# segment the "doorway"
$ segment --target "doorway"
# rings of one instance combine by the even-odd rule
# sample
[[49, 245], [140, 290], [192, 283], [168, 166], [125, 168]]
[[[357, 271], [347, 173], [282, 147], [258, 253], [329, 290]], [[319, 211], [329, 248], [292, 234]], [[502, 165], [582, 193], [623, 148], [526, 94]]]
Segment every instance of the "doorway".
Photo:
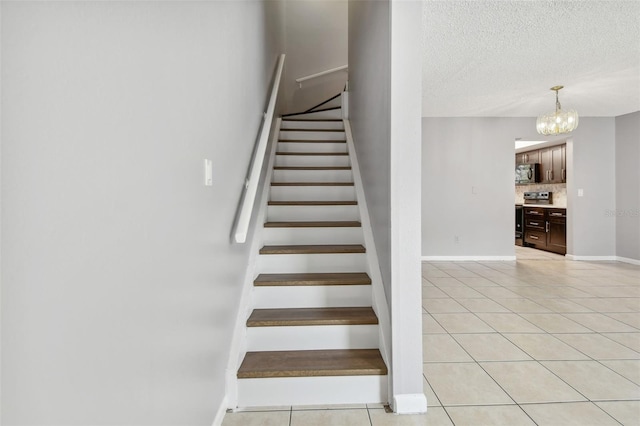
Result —
[[572, 162], [568, 160], [567, 137], [542, 140], [526, 138], [516, 138], [514, 143], [515, 155], [515, 252], [516, 260], [544, 260], [563, 259], [567, 251], [567, 227], [568, 209], [567, 184], [569, 179], [568, 166]]

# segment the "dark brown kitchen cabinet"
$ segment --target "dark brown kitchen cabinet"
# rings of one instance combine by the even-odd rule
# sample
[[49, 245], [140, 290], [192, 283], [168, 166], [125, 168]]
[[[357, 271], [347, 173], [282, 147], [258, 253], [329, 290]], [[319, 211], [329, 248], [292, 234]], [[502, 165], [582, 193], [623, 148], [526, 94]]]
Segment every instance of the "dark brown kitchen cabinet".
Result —
[[550, 251], [562, 254], [566, 254], [566, 209], [547, 209], [548, 235], [547, 246]]
[[540, 154], [539, 150], [534, 150], [530, 151], [524, 152], [516, 154], [516, 164], [527, 164], [540, 163]]
[[566, 145], [560, 145], [558, 146], [554, 146], [542, 149], [539, 152], [541, 176], [542, 183], [561, 183], [566, 182]]
[[540, 163], [540, 183], [562, 183], [566, 182], [566, 144], [564, 144], [520, 153], [516, 154], [516, 164], [525, 164]]
[[525, 245], [544, 250], [550, 251], [561, 254], [566, 254], [566, 209], [558, 208], [524, 207], [524, 239]]

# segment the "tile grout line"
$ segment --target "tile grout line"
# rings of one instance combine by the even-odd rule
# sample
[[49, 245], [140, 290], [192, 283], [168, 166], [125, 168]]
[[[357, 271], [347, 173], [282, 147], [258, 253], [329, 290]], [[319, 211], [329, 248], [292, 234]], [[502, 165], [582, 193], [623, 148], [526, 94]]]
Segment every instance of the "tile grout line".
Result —
[[442, 408], [445, 413], [453, 425], [454, 426], [455, 426], [455, 422], [451, 415], [447, 409], [444, 405], [441, 405]]
[[[444, 407], [444, 405], [438, 396], [426, 377], [426, 376], [423, 371], [423, 373], [422, 376], [433, 393], [440, 407]], [[423, 363], [424, 365], [424, 362]], [[428, 404], [428, 401], [427, 402]]]
[[373, 426], [373, 423], [371, 417], [370, 409], [368, 405], [369, 404], [365, 404], [365, 405], [370, 426]]

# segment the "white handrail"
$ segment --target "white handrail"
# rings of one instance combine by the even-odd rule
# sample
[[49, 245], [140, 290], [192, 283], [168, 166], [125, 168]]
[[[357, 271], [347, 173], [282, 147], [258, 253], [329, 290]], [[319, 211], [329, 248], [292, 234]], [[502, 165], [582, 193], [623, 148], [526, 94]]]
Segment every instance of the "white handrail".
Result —
[[261, 131], [256, 147], [249, 177], [245, 185], [246, 189], [243, 196], [240, 212], [236, 225], [234, 233], [234, 238], [237, 243], [245, 243], [255, 202], [255, 198], [259, 182], [266, 149], [273, 119], [279, 87], [284, 65], [285, 54], [281, 54], [279, 60], [268, 105], [267, 110], [264, 115]]
[[344, 65], [344, 66], [337, 67], [314, 74], [296, 79], [295, 81], [301, 86], [302, 82], [316, 78], [322, 76], [336, 72], [344, 70], [348, 70], [348, 65]]

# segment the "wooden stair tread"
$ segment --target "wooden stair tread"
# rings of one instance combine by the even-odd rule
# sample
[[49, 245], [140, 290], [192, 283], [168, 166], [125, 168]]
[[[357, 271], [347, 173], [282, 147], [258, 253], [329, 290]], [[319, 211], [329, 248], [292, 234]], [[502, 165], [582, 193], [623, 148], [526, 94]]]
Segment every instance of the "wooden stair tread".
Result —
[[326, 118], [328, 119], [316, 118], [317, 119], [309, 118], [282, 118], [282, 121], [304, 122], [341, 122], [344, 120], [342, 119], [332, 119]]
[[280, 131], [289, 131], [310, 132], [343, 132], [346, 130], [342, 129], [315, 129], [309, 128], [289, 129], [285, 129], [281, 128]]
[[326, 206], [349, 205], [357, 205], [357, 201], [269, 201], [267, 205], [276, 206]]
[[354, 182], [271, 182], [271, 186], [354, 186]]
[[270, 228], [315, 228], [338, 227], [362, 227], [361, 222], [357, 221], [280, 221], [276, 222], [266, 222], [263, 227]]
[[279, 143], [283, 143], [281, 142], [288, 143], [337, 143], [346, 144], [346, 140], [332, 140], [328, 139], [318, 140], [312, 139], [304, 140], [300, 139], [292, 140], [288, 140], [284, 139], [286, 140], [278, 140]]
[[274, 170], [291, 170], [310, 171], [314, 171], [321, 170], [319, 171], [330, 170], [352, 170], [351, 166], [274, 166]]
[[302, 156], [347, 156], [350, 155], [346, 152], [276, 152], [276, 155]]
[[323, 308], [300, 308], [278, 309], [254, 309], [247, 322], [247, 327], [299, 326], [342, 325], [365, 325], [378, 324], [378, 319], [371, 307], [327, 307]]
[[387, 375], [387, 368], [378, 349], [343, 349], [341, 350], [284, 351], [247, 352], [238, 372], [237, 378], [305, 377], [330, 376], [375, 375]]
[[366, 251], [365, 247], [359, 244], [354, 244], [352, 245], [267, 245], [263, 246], [260, 250], [259, 254], [340, 254], [361, 253], [365, 253]]
[[371, 285], [371, 280], [367, 273], [357, 272], [359, 273], [287, 273], [265, 274], [260, 274], [254, 281], [254, 286], [314, 286], [337, 285]]

